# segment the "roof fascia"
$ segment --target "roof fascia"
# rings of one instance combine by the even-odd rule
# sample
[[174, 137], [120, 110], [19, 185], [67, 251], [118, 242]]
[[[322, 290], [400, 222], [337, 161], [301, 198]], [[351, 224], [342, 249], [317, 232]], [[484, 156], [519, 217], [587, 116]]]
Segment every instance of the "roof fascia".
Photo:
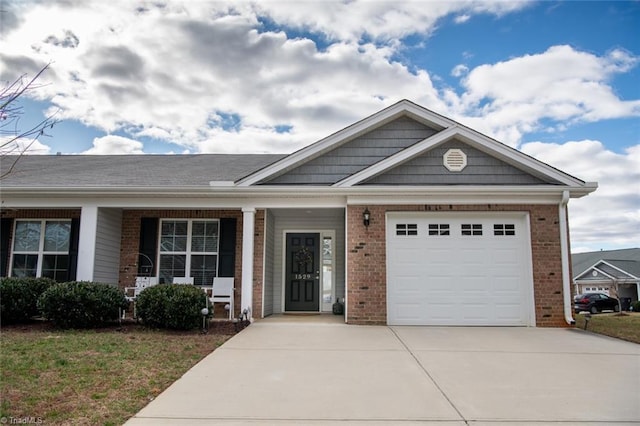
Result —
[[236, 186], [249, 186], [296, 167], [333, 149], [363, 134], [400, 117], [406, 115], [422, 123], [440, 130], [455, 125], [455, 122], [407, 100], [402, 100], [331, 135], [293, 153], [280, 160], [237, 181]]
[[[178, 198], [186, 196], [214, 196], [218, 195], [241, 196], [245, 194], [253, 194], [257, 196], [268, 196], [280, 194], [293, 194], [302, 192], [306, 194], [367, 194], [371, 195], [416, 194], [440, 194], [444, 193], [457, 194], [526, 194], [546, 196], [553, 196], [555, 200], [568, 187], [548, 185], [529, 185], [525, 186], [513, 185], [435, 185], [431, 186], [409, 185], [405, 186], [383, 185], [340, 187], [313, 185], [262, 185], [250, 187], [230, 186], [161, 187], [157, 186], [133, 187], [68, 187], [64, 188], [56, 187], [19, 187], [3, 188], [2, 192], [4, 205], [14, 199], [38, 199], [50, 197], [71, 196], [81, 197], [102, 196], [140, 196], [145, 197], [166, 196]], [[576, 187], [569, 187], [570, 191], [581, 190]]]
[[518, 150], [467, 127], [459, 126], [460, 132], [458, 136], [465, 142], [484, 151], [495, 155], [500, 159], [514, 166], [522, 168], [540, 177], [546, 178], [550, 178], [568, 186], [580, 186], [593, 187], [592, 193], [597, 188], [597, 184], [593, 182], [586, 182], [581, 180], [532, 157]]

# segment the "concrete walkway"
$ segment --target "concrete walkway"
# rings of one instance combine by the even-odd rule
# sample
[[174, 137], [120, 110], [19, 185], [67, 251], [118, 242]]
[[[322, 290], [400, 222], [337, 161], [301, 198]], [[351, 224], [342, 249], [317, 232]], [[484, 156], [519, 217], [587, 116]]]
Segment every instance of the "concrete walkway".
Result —
[[452, 425], [471, 424], [481, 426], [510, 424], [529, 425], [562, 422], [563, 426], [583, 424], [640, 424], [640, 345], [595, 335], [578, 330], [527, 328], [399, 327], [344, 325], [334, 316], [276, 317], [258, 321], [234, 337], [190, 370], [129, 421], [127, 425], [190, 424], [297, 424]]

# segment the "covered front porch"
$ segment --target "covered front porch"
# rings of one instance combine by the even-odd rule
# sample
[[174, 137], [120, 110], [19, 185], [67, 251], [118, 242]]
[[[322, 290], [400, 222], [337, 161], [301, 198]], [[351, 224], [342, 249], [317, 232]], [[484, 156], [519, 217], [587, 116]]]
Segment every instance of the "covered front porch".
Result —
[[276, 314], [289, 313], [332, 313], [332, 306], [338, 299], [344, 306], [345, 289], [345, 208], [272, 208], [265, 211], [264, 266], [264, 281], [261, 304], [263, 309], [258, 316], [265, 317]]
[[234, 311], [238, 314], [248, 310], [249, 317], [259, 318], [284, 313], [330, 313], [337, 299], [344, 305], [345, 291], [345, 207], [258, 207], [226, 206], [222, 207], [186, 206], [182, 208], [136, 206], [131, 204], [125, 207], [115, 206], [78, 205], [61, 208], [19, 208], [3, 211], [3, 246], [8, 252], [2, 273], [8, 275], [50, 276], [46, 261], [52, 257], [46, 244], [29, 252], [29, 259], [34, 258], [33, 267], [27, 271], [21, 259], [27, 257], [19, 251], [15, 238], [23, 239], [37, 225], [47, 232], [58, 229], [56, 259], [62, 259], [52, 278], [60, 280], [96, 281], [112, 284], [124, 289], [134, 286], [138, 277], [152, 278], [154, 283], [169, 283], [184, 276], [200, 287], [211, 287], [213, 277], [233, 277], [235, 286]]

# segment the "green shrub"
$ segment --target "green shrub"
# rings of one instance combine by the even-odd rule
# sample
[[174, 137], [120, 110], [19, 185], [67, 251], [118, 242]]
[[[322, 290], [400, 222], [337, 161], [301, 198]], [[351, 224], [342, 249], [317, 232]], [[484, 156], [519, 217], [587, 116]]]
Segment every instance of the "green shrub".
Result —
[[631, 307], [633, 312], [640, 312], [640, 301], [635, 301], [637, 302], [632, 302]]
[[202, 315], [201, 310], [205, 307], [206, 296], [202, 289], [191, 285], [162, 284], [146, 288], [141, 292], [136, 301], [136, 309], [138, 317], [147, 325], [153, 327], [187, 330], [199, 327], [202, 322]]
[[48, 278], [18, 277], [0, 278], [0, 317], [3, 324], [26, 322], [31, 318], [40, 314], [37, 305], [37, 300], [45, 290], [56, 282]]
[[50, 320], [57, 326], [63, 328], [87, 328], [101, 326], [118, 319], [120, 314], [120, 309], [126, 309], [128, 303], [122, 290], [112, 285], [92, 282], [69, 282], [55, 284], [46, 290], [38, 300], [38, 305], [44, 317]]

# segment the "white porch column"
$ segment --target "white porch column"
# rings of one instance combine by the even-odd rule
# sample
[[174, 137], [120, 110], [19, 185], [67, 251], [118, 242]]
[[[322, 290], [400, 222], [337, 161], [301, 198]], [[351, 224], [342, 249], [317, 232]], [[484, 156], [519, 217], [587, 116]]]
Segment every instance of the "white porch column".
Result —
[[241, 310], [249, 309], [249, 319], [253, 320], [253, 278], [254, 244], [255, 222], [255, 208], [243, 208], [243, 231], [242, 260], [242, 273], [241, 296]]
[[91, 206], [83, 206], [81, 212], [78, 247], [78, 257], [76, 279], [79, 281], [94, 281], [94, 275], [95, 258], [97, 235], [98, 211], [98, 206], [93, 205]]

